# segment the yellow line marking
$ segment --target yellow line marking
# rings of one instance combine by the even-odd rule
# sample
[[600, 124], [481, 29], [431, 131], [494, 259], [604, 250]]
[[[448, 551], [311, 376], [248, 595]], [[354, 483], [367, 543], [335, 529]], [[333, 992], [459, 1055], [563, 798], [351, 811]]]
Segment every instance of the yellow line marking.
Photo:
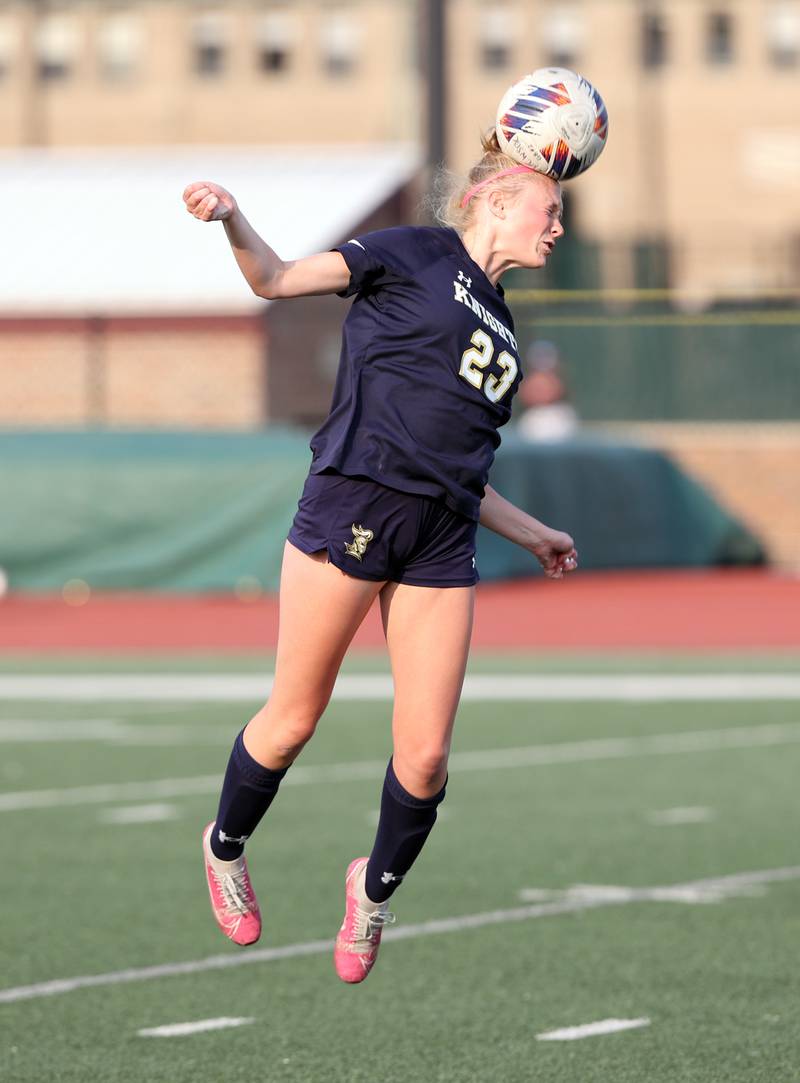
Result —
[[640, 302], [644, 301], [689, 302], [711, 304], [723, 300], [800, 300], [800, 288], [769, 289], [717, 289], [704, 291], [667, 288], [619, 288], [597, 289], [511, 289], [506, 292], [506, 298], [509, 303], [529, 302], [558, 303], [602, 301], [607, 302]]
[[531, 319], [517, 321], [518, 325], [525, 326], [533, 324], [537, 326], [572, 327], [650, 326], [777, 326], [800, 325], [800, 312], [749, 311], [738, 313], [713, 313], [693, 315], [663, 314], [653, 314], [634, 316], [605, 316], [601, 315], [585, 316], [578, 315], [566, 316], [537, 316]]

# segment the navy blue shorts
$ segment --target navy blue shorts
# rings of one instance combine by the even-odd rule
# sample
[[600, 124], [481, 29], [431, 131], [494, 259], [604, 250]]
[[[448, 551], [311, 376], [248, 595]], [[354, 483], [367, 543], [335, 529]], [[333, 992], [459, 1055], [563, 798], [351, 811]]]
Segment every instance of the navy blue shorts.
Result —
[[358, 578], [433, 587], [457, 587], [474, 585], [479, 579], [475, 564], [475, 539], [477, 523], [454, 512], [441, 502], [432, 498], [398, 491], [364, 478], [325, 473], [311, 474], [307, 478], [288, 540], [306, 554], [327, 550], [329, 561], [347, 574]]

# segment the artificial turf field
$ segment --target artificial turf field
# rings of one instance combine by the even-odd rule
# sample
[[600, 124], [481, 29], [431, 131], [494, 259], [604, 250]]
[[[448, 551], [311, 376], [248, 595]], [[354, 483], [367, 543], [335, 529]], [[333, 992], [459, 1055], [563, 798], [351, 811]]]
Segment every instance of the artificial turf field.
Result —
[[[335, 700], [247, 851], [266, 922], [261, 943], [247, 950], [228, 945], [211, 920], [201, 865], [199, 833], [215, 811], [216, 792], [234, 735], [258, 702], [46, 699], [36, 684], [39, 674], [259, 673], [265, 662], [251, 658], [73, 659], [3, 659], [0, 676], [28, 674], [32, 691], [16, 701], [0, 694], [2, 892], [1, 896], [0, 1077], [6, 1083], [53, 1081], [299, 1081], [461, 1083], [534, 1080], [549, 1083], [785, 1083], [800, 1080], [800, 856], [800, 723], [797, 698], [670, 699], [645, 700], [465, 700], [459, 713], [448, 793], [437, 829], [393, 903], [399, 922], [385, 940], [376, 969], [363, 986], [346, 987], [335, 977], [328, 945], [341, 921], [343, 871], [351, 858], [369, 850], [389, 740], [390, 703], [385, 699]], [[471, 671], [483, 674], [797, 674], [797, 656], [529, 658], [476, 656]], [[542, 1033], [611, 1018], [649, 1020], [637, 1029], [568, 1041], [537, 1040]], [[141, 1036], [140, 1030], [223, 1017], [253, 1020], [234, 1028], [175, 1036]], [[384, 661], [357, 657], [347, 665], [350, 674], [380, 670]], [[96, 981], [53, 990], [46, 982], [92, 976]]]

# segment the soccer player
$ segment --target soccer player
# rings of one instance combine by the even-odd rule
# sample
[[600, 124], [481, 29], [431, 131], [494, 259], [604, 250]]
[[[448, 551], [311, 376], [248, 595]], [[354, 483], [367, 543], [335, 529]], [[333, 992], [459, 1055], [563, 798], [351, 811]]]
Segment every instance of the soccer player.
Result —
[[280, 626], [273, 694], [236, 738], [225, 775], [216, 819], [203, 832], [205, 865], [214, 916], [223, 932], [237, 944], [251, 944], [260, 936], [261, 918], [243, 854], [244, 846], [275, 797], [282, 779], [310, 737], [328, 702], [345, 652], [375, 598], [379, 600], [394, 681], [393, 751], [384, 780], [377, 831], [370, 856], [353, 859], [345, 874], [345, 917], [333, 950], [337, 973], [345, 982], [362, 982], [374, 964], [384, 925], [394, 920], [387, 903], [421, 851], [444, 798], [450, 742], [468, 654], [475, 590], [475, 535], [478, 521], [530, 551], [551, 579], [576, 569], [577, 555], [571, 536], [539, 522], [488, 487], [487, 476], [520, 379], [521, 365], [512, 320], [498, 279], [512, 267], [542, 267], [562, 233], [560, 184], [502, 155], [494, 134], [483, 139], [483, 157], [440, 209], [441, 227], [397, 227], [357, 236], [331, 251], [286, 262], [252, 229], [230, 192], [207, 180], [190, 184], [182, 194], [188, 211], [201, 221], [222, 221], [237, 263], [256, 296], [272, 299], [331, 293], [355, 299], [344, 321], [341, 358], [330, 414], [312, 440], [313, 460], [284, 552], [280, 591]]

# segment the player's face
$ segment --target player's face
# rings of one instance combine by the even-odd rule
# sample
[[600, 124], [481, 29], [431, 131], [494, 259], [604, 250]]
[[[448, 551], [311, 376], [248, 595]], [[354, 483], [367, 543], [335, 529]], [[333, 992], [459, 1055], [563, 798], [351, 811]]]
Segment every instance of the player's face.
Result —
[[561, 220], [563, 209], [560, 184], [550, 178], [539, 176], [532, 179], [524, 185], [516, 202], [510, 212], [508, 222], [510, 227], [515, 260], [522, 266], [534, 268], [544, 266], [557, 241], [565, 233]]

